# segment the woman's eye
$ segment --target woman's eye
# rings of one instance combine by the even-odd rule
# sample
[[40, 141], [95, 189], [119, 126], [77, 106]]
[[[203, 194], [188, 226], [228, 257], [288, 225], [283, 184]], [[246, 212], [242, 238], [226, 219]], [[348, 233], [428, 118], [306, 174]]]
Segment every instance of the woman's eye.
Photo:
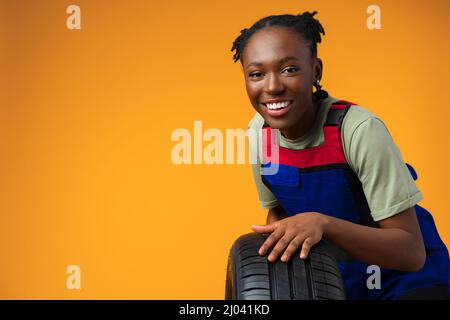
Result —
[[252, 73], [248, 76], [251, 78], [255, 78], [260, 76], [263, 74], [260, 72], [256, 72]]
[[287, 68], [283, 71], [288, 71], [288, 73], [292, 73], [295, 72], [299, 70], [299, 68], [295, 67], [291, 67]]
[[[283, 73], [287, 72], [288, 73], [293, 73], [299, 70], [299, 68], [297, 67], [289, 67], [285, 69], [284, 68]], [[249, 73], [249, 78], [258, 78], [262, 76], [264, 74], [261, 72], [254, 72], [250, 74]]]

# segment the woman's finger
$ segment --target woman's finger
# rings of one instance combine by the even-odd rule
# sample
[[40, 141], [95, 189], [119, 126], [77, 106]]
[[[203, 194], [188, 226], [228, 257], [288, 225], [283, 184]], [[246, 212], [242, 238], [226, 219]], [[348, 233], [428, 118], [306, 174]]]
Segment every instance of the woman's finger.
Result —
[[278, 240], [284, 235], [284, 232], [280, 227], [270, 234], [270, 235], [261, 246], [259, 250], [259, 254], [262, 255], [266, 254], [267, 250], [273, 247]]
[[279, 256], [283, 253], [290, 243], [295, 236], [296, 235], [291, 234], [287, 234], [285, 233], [277, 242], [274, 248], [272, 249], [270, 254], [269, 254], [268, 259], [271, 263], [277, 260]]
[[269, 233], [274, 232], [278, 225], [277, 223], [272, 223], [274, 224], [264, 225], [253, 225], [251, 226], [252, 230], [258, 233]]
[[303, 241], [302, 248], [300, 254], [300, 258], [302, 259], [306, 259], [313, 244], [312, 242], [312, 238], [308, 237]]
[[290, 259], [292, 255], [296, 252], [301, 245], [302, 243], [302, 238], [299, 236], [298, 236], [293, 239], [292, 239], [281, 258], [281, 261], [286, 262]]

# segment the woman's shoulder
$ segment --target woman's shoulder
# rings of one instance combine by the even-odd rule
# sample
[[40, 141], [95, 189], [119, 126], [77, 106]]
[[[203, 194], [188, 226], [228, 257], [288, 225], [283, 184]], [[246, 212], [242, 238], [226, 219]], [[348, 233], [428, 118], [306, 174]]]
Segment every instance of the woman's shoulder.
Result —
[[360, 154], [376, 146], [387, 147], [394, 143], [389, 131], [383, 121], [373, 112], [367, 108], [356, 103], [348, 109], [348, 110], [343, 120], [341, 128], [341, 137], [345, 155], [347, 160], [353, 169], [354, 155], [355, 152]]
[[367, 108], [358, 104], [355, 104], [350, 107], [345, 116], [343, 120], [342, 127], [342, 131], [344, 135], [344, 139], [346, 134], [352, 135], [355, 130], [362, 126], [364, 127], [365, 124], [373, 123], [385, 128], [384, 122], [374, 113]]

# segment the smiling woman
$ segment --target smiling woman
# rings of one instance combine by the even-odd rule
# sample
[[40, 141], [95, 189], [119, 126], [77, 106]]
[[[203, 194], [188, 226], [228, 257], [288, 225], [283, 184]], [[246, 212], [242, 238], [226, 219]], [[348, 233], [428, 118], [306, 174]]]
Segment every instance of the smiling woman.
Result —
[[[279, 149], [277, 174], [267, 175], [261, 169], [275, 160], [259, 155], [259, 162], [253, 165], [254, 177], [262, 207], [268, 209], [267, 226], [252, 226], [256, 233], [270, 233], [256, 254], [267, 255], [270, 263], [274, 263], [279, 257], [283, 263], [293, 259], [307, 259], [312, 246], [325, 239], [348, 254], [352, 259], [338, 263], [348, 299], [400, 299], [416, 292], [415, 298], [427, 298], [419, 292], [436, 292], [435, 298], [446, 298], [449, 279], [449, 263], [448, 252], [437, 231], [431, 214], [417, 203], [423, 198], [414, 181], [417, 177], [413, 168], [405, 163], [386, 126], [378, 117], [357, 104], [331, 97], [321, 86], [323, 63], [317, 55], [317, 46], [325, 32], [319, 21], [314, 18], [316, 12], [305, 12], [298, 15], [274, 15], [263, 18], [248, 29], [243, 29], [233, 44], [234, 62], [241, 62], [248, 97], [256, 112], [248, 127], [264, 131], [263, 150]], [[381, 267], [381, 287], [376, 289], [367, 286], [367, 271], [371, 264]], [[293, 255], [299, 249], [299, 257]]]

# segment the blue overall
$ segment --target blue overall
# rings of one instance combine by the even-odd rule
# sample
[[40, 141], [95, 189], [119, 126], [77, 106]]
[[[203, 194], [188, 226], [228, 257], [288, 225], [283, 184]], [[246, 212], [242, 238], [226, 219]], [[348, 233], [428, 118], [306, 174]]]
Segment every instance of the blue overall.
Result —
[[[340, 138], [340, 131], [343, 118], [352, 104], [341, 100], [331, 105], [324, 127], [324, 143], [320, 146], [299, 150], [293, 150], [280, 147], [276, 135], [272, 135], [270, 127], [264, 126], [266, 137], [263, 147], [264, 153], [270, 155], [276, 143], [279, 149], [278, 170], [276, 174], [264, 175], [264, 168], [271, 165], [271, 160], [267, 158], [262, 162], [262, 180], [275, 196], [280, 204], [290, 216], [304, 212], [318, 212], [355, 223], [378, 227], [370, 215], [370, 211], [360, 182], [349, 166], [345, 158]], [[395, 299], [403, 293], [414, 289], [436, 285], [449, 284], [449, 257], [447, 249], [438, 234], [431, 214], [419, 205], [415, 205], [415, 210], [421, 230], [426, 250], [426, 261], [422, 269], [417, 272], [406, 272], [381, 268], [381, 289], [368, 289], [367, 280], [372, 274], [368, 269], [368, 264], [357, 260], [341, 261], [339, 267], [344, 283], [348, 299]], [[406, 164], [415, 181], [417, 176], [414, 170], [410, 165]]]

